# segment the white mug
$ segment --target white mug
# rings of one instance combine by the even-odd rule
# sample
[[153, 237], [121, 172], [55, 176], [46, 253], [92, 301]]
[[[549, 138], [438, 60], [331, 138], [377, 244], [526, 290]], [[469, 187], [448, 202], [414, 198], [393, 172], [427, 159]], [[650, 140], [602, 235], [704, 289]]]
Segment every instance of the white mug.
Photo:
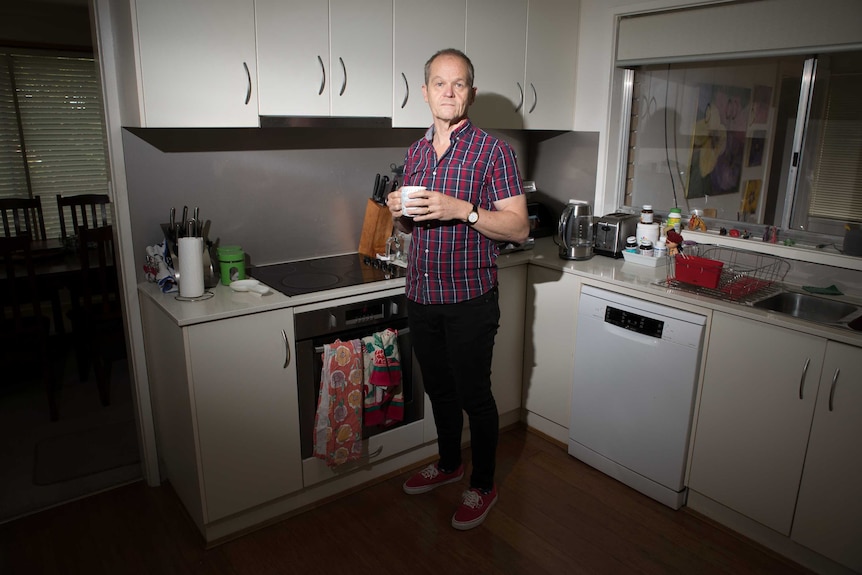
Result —
[[428, 189], [424, 186], [403, 186], [401, 189], [401, 193], [402, 215], [409, 217], [412, 217], [416, 214], [409, 213], [407, 208], [403, 205], [410, 199], [410, 195], [415, 192], [424, 190]]

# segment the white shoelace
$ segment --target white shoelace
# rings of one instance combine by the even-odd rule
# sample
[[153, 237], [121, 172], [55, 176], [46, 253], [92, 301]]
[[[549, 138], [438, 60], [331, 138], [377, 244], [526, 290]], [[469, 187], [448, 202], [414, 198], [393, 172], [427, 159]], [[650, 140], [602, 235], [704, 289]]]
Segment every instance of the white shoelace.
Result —
[[436, 477], [440, 473], [437, 467], [432, 464], [422, 470], [421, 475], [426, 479], [432, 479]]
[[473, 509], [479, 508], [482, 503], [482, 499], [478, 492], [473, 490], [469, 490], [464, 492], [463, 497], [463, 505]]

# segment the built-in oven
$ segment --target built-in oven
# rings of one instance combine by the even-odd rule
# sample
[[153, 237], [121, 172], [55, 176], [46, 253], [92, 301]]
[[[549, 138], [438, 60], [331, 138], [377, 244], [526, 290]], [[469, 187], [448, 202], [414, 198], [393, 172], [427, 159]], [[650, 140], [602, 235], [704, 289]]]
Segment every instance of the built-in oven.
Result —
[[397, 330], [404, 402], [404, 415], [402, 421], [389, 426], [363, 426], [364, 455], [361, 460], [341, 467], [353, 468], [416, 446], [422, 441], [421, 427], [424, 414], [424, 392], [420, 370], [413, 354], [406, 314], [406, 297], [402, 294], [371, 297], [359, 301], [304, 311], [299, 307], [294, 316], [298, 381], [301, 450], [306, 485], [324, 479], [337, 470], [326, 470], [323, 461], [313, 457], [313, 433], [323, 364], [322, 355], [324, 346], [337, 340], [347, 341], [364, 337], [389, 328]]

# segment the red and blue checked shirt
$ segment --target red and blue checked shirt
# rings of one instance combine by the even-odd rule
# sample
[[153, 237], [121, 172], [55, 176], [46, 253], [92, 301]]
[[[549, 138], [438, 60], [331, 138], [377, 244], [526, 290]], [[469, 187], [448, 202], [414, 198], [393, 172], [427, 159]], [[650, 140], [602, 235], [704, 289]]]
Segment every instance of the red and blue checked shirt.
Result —
[[[495, 201], [522, 194], [523, 190], [514, 152], [508, 144], [491, 136], [468, 121], [451, 135], [449, 150], [438, 160], [433, 145], [433, 127], [407, 150], [404, 166], [403, 185], [420, 185], [469, 202], [487, 210], [493, 210]], [[410, 300], [423, 304], [449, 304], [473, 299], [493, 289], [497, 281], [496, 259], [499, 253], [498, 243], [487, 238], [461, 220], [416, 223], [413, 229], [408, 260], [406, 294]]]

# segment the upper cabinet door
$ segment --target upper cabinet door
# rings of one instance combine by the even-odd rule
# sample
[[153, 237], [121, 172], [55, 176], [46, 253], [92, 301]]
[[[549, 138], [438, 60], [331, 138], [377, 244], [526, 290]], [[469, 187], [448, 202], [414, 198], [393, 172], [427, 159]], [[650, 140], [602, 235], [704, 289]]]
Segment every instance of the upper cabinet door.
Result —
[[392, 13], [392, 0], [332, 0], [328, 3], [317, 0], [304, 0], [288, 3], [278, 0], [256, 0], [257, 37], [261, 115], [282, 116], [322, 116], [391, 117]]
[[393, 14], [392, 0], [330, 0], [331, 70], [331, 113], [335, 116], [362, 117], [392, 117], [392, 66]]
[[143, 127], [254, 127], [259, 126], [256, 87], [257, 76], [255, 47], [254, 0], [187, 0], [179, 3], [174, 0], [138, 0], [135, 5], [142, 114]]
[[549, 130], [574, 130], [575, 87], [580, 0], [529, 0], [528, 31], [527, 36], [525, 102], [523, 110], [526, 129]]
[[259, 101], [260, 115], [274, 115], [328, 116], [330, 112], [330, 93], [332, 82], [330, 63], [329, 8], [327, 2], [318, 0], [296, 0], [288, 3], [280, 0], [255, 0], [259, 77]]
[[465, 49], [465, 24], [466, 0], [394, 0], [393, 106], [393, 127], [429, 127], [432, 122], [430, 112], [421, 90], [424, 83], [424, 64], [438, 50], [448, 48]]
[[466, 52], [473, 63], [476, 75], [475, 84], [477, 88], [476, 100], [468, 113], [477, 126], [485, 128], [520, 129], [524, 127], [523, 111], [524, 101], [525, 56], [527, 41], [527, 0], [468, 0], [466, 15]]

